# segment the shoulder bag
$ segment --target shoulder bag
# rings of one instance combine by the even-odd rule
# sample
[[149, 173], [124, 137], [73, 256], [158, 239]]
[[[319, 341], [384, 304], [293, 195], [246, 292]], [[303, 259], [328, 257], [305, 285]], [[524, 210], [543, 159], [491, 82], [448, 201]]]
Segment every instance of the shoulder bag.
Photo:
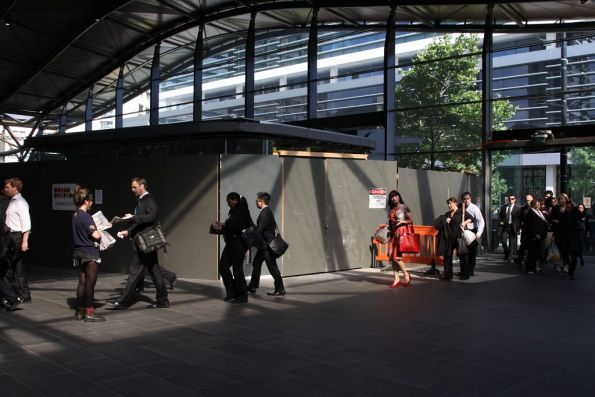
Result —
[[469, 254], [468, 244], [467, 243], [464, 234], [464, 228], [465, 207], [464, 202], [462, 206], [462, 211], [461, 230], [458, 237], [457, 238], [456, 245], [457, 249], [457, 253], [459, 256]]
[[147, 253], [155, 252], [162, 248], [165, 250], [168, 244], [162, 231], [160, 225], [147, 227], [136, 234], [135, 238], [137, 247], [140, 252]]
[[408, 225], [400, 227], [397, 230], [399, 234], [398, 242], [399, 246], [399, 253], [418, 253], [420, 249], [420, 234], [415, 234], [413, 224], [408, 224]]
[[389, 232], [388, 225], [385, 226], [375, 231], [373, 235], [374, 239], [378, 242], [382, 244], [388, 243], [389, 239]]
[[276, 224], [276, 234], [274, 238], [268, 244], [268, 246], [272, 252], [276, 257], [280, 257], [285, 253], [289, 246], [288, 244], [282, 237]]

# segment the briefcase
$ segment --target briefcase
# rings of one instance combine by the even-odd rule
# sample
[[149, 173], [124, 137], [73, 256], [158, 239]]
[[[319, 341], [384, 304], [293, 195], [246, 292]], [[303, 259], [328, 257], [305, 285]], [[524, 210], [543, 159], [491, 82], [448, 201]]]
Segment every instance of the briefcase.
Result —
[[165, 249], [168, 244], [164, 235], [159, 225], [155, 226], [152, 226], [142, 230], [135, 236], [137, 249], [141, 252], [146, 253], [156, 252], [158, 250], [162, 248]]

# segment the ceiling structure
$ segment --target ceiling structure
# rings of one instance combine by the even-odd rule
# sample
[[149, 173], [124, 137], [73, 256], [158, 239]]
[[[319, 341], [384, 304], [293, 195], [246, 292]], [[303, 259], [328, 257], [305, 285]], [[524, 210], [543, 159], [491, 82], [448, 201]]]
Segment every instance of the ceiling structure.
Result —
[[[139, 93], [149, 88], [151, 63], [156, 43], [161, 43], [161, 73], [166, 75], [185, 65], [192, 56], [200, 25], [204, 26], [205, 47], [207, 52], [217, 50], [248, 29], [251, 13], [256, 12], [256, 31], [283, 29], [308, 29], [313, 8], [318, 8], [319, 29], [383, 29], [391, 6], [396, 6], [397, 30], [468, 31], [482, 31], [488, 8], [486, 1], [389, 1], [365, 0], [365, 6], [355, 7], [353, 1], [327, 0], [255, 0], [251, 1], [233, 0], [8, 0], [0, 4], [0, 121], [4, 126], [23, 125], [33, 127], [42, 119], [45, 128], [56, 128], [61, 114], [65, 109], [77, 124], [84, 120], [85, 103], [91, 89], [94, 97], [94, 111], [113, 108], [115, 85], [120, 67], [125, 64], [127, 94]], [[505, 32], [595, 30], [595, 2], [591, 0], [567, 1], [523, 1], [493, 2], [494, 31]]]

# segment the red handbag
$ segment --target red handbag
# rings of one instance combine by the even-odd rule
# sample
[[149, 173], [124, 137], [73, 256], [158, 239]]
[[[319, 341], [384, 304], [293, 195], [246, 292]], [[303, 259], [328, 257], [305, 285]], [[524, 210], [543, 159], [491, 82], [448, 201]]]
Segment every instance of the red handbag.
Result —
[[399, 248], [399, 252], [404, 253], [418, 253], [420, 249], [420, 235], [414, 233], [414, 229], [413, 225], [409, 224], [407, 226], [401, 227], [397, 229], [399, 235], [398, 242]]

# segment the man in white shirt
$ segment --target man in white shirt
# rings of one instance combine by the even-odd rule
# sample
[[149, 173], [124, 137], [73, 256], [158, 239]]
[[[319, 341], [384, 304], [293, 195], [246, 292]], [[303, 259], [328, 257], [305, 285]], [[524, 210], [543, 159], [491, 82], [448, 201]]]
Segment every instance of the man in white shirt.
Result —
[[4, 181], [4, 194], [11, 199], [6, 212], [5, 229], [6, 235], [4, 243], [6, 244], [5, 254], [7, 255], [8, 269], [6, 276], [17, 290], [19, 295], [22, 296], [25, 302], [31, 302], [31, 296], [26, 273], [26, 269], [23, 262], [23, 255], [29, 248], [28, 241], [31, 229], [31, 222], [28, 203], [21, 195], [23, 184], [19, 178], [11, 178]]
[[469, 245], [469, 275], [474, 277], [474, 271], [476, 263], [477, 251], [481, 237], [485, 228], [485, 221], [478, 206], [472, 203], [470, 192], [464, 192], [461, 197], [465, 207], [466, 211], [473, 219], [472, 223], [467, 224], [467, 228], [473, 231], [476, 235], [476, 239], [473, 243]]

